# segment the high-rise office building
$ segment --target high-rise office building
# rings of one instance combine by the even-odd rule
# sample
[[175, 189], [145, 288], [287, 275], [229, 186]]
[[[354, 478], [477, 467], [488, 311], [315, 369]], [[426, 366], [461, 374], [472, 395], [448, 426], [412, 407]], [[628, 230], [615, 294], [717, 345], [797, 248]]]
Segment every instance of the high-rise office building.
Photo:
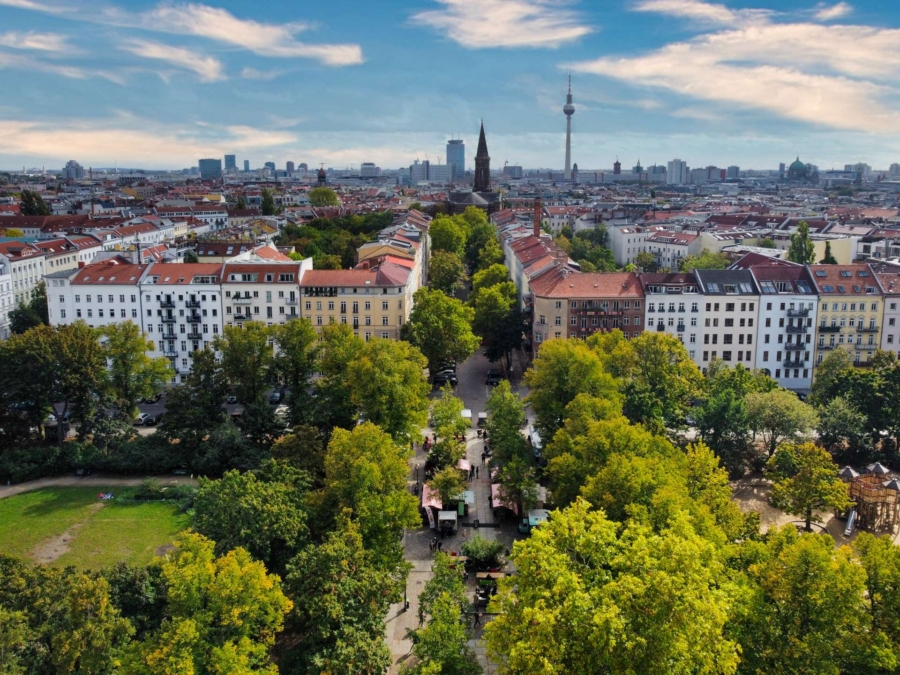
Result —
[[293, 161], [287, 161], [286, 164], [286, 170], [288, 174], [292, 174], [295, 170], [295, 165]]
[[62, 171], [63, 178], [67, 180], [84, 179], [84, 169], [76, 160], [69, 160]]
[[464, 141], [460, 139], [452, 139], [447, 142], [446, 151], [446, 163], [451, 166], [452, 180], [456, 181], [461, 179], [465, 173], [465, 150]]
[[274, 162], [265, 162], [264, 164], [264, 168], [268, 169], [273, 172], [277, 169]]
[[249, 160], [244, 160], [243, 165], [245, 173], [250, 171], [250, 164]]
[[224, 169], [226, 173], [230, 173], [235, 172], [237, 167], [236, 162], [236, 156], [233, 154], [226, 154], [224, 157]]
[[737, 166], [729, 166], [726, 170], [726, 178], [731, 179], [735, 179], [739, 178], [740, 172], [740, 168]]
[[380, 176], [381, 170], [377, 165], [371, 162], [363, 162], [360, 167], [360, 177], [365, 178], [371, 178]]
[[690, 178], [690, 170], [686, 163], [678, 158], [668, 162], [666, 176], [666, 184], [677, 185], [686, 184]]
[[199, 160], [199, 167], [200, 175], [202, 180], [210, 180], [220, 178], [222, 177], [222, 159], [217, 159], [207, 158]]
[[306, 173], [308, 170], [308, 164], [306, 163], [300, 163], [298, 167], [298, 168], [301, 172]]

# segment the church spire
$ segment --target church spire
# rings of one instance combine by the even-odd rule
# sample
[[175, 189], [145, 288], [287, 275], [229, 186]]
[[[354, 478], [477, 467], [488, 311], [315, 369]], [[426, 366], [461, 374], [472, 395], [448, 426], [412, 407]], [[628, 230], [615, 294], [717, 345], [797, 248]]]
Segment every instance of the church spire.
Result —
[[491, 192], [490, 169], [490, 158], [488, 153], [483, 121], [481, 125], [479, 141], [475, 159], [475, 172], [473, 190], [475, 192]]
[[488, 153], [483, 122], [483, 120], [481, 124], [480, 135], [479, 140], [477, 148], [476, 157], [484, 157], [489, 158]]

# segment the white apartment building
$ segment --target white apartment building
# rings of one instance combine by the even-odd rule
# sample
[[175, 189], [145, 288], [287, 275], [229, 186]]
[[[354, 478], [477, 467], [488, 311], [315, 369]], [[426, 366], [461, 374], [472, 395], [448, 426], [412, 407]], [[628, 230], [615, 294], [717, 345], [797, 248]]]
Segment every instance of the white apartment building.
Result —
[[696, 351], [700, 354], [698, 365], [705, 370], [713, 359], [720, 359], [730, 366], [740, 364], [747, 368], [756, 368], [756, 341], [760, 295], [758, 286], [749, 270], [695, 270], [694, 274], [703, 297], [703, 341]]
[[697, 281], [692, 273], [680, 273], [662, 274], [640, 273], [638, 277], [645, 295], [645, 307], [644, 330], [663, 332], [676, 336], [685, 346], [691, 359], [701, 367], [705, 367], [699, 359], [702, 354], [705, 303], [704, 296], [700, 294]]
[[0, 339], [6, 339], [10, 336], [9, 319], [9, 312], [15, 308], [13, 289], [13, 283], [9, 265], [4, 262], [0, 262]]
[[666, 183], [670, 185], [678, 185], [687, 184], [690, 179], [690, 169], [686, 162], [679, 159], [675, 159], [668, 162], [667, 166]]
[[288, 320], [300, 318], [299, 284], [305, 273], [313, 269], [312, 257], [302, 261], [276, 262], [257, 259], [253, 261], [226, 263], [223, 274], [223, 306], [226, 325], [240, 325], [246, 321], [264, 322], [268, 325], [283, 324]]
[[0, 262], [4, 263], [12, 278], [14, 301], [16, 305], [26, 303], [31, 299], [33, 291], [42, 280], [45, 273], [45, 255], [37, 249], [24, 242], [13, 241], [11, 242], [0, 243]]
[[758, 338], [756, 348], [756, 366], [764, 370], [783, 387], [797, 392], [808, 392], [812, 386], [814, 339], [817, 321], [818, 293], [807, 269], [803, 266], [786, 263], [775, 265], [754, 266], [748, 270], [756, 281], [761, 293], [760, 297]]
[[657, 231], [646, 238], [646, 247], [653, 256], [657, 268], [672, 271], [678, 271], [682, 260], [689, 255], [698, 255], [701, 251], [701, 241], [699, 235], [694, 233], [669, 231]]
[[880, 349], [892, 352], [896, 355], [900, 355], [900, 269], [894, 268], [898, 271], [884, 267], [876, 267], [876, 274], [884, 293], [881, 342]]
[[165, 356], [170, 360], [176, 373], [172, 382], [179, 382], [192, 368], [192, 352], [202, 349], [218, 335], [222, 335], [224, 322], [221, 297], [223, 265], [218, 263], [164, 264], [155, 263], [145, 273], [140, 283], [143, 329], [158, 348], [148, 355], [152, 357]]
[[114, 258], [81, 267], [61, 270], [44, 276], [47, 292], [50, 325], [66, 325], [82, 320], [91, 327], [98, 328], [126, 321], [142, 326], [142, 306], [139, 284], [149, 265], [135, 265], [122, 258]]

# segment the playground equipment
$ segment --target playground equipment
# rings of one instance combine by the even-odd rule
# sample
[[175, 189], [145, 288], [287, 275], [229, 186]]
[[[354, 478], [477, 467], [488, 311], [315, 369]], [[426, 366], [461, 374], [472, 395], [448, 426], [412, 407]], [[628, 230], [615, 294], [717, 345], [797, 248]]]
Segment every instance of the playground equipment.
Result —
[[896, 534], [900, 522], [900, 481], [890, 477], [890, 470], [878, 462], [866, 467], [859, 472], [848, 466], [841, 470], [840, 477], [847, 484], [849, 496], [854, 505], [849, 513], [845, 536], [849, 536], [854, 527], [872, 531], [889, 531]]

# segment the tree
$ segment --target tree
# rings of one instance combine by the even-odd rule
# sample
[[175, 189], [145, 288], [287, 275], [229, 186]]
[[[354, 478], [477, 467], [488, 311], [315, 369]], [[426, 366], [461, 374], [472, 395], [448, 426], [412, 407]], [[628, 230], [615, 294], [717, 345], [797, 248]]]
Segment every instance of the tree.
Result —
[[514, 580], [500, 579], [498, 592], [489, 609], [497, 615], [485, 628], [488, 653], [495, 661], [503, 663], [506, 671], [528, 675], [542, 673], [639, 673], [647, 675], [678, 673], [735, 673], [738, 662], [738, 645], [724, 635], [732, 593], [713, 545], [694, 534], [686, 518], [678, 518], [672, 526], [659, 534], [631, 521], [617, 537], [617, 525], [582, 499], [569, 508], [552, 513], [549, 521], [534, 529], [529, 539], [515, 543], [512, 556], [518, 572]]
[[553, 339], [543, 343], [538, 351], [531, 368], [525, 375], [524, 381], [531, 391], [527, 399], [536, 416], [536, 424], [543, 439], [551, 439], [563, 423], [566, 406], [579, 394], [584, 393], [594, 397], [607, 398], [621, 405], [621, 399], [616, 381], [606, 372], [600, 359], [585, 342]]
[[[247, 550], [254, 558], [263, 562], [270, 571], [284, 573], [286, 563], [307, 543], [308, 533], [304, 500], [309, 481], [293, 469], [290, 482], [260, 479], [252, 472], [227, 471], [220, 480], [211, 480], [201, 477], [199, 487], [195, 495], [193, 525], [194, 530], [215, 542], [216, 552], [219, 556], [240, 547]], [[287, 471], [283, 467], [278, 473], [282, 475]]]
[[847, 376], [853, 369], [851, 357], [848, 351], [843, 349], [836, 349], [831, 351], [815, 369], [813, 382], [811, 388], [810, 401], [818, 406], [824, 406], [833, 398], [843, 393], [846, 382]]
[[807, 221], [801, 221], [798, 225], [797, 231], [791, 235], [791, 244], [788, 250], [787, 257], [788, 260], [799, 264], [810, 264], [814, 262], [815, 252], [814, 244], [810, 238], [809, 233], [809, 227]]
[[243, 210], [247, 209], [246, 199], [244, 195], [239, 195], [236, 202], [236, 210]]
[[[511, 352], [521, 346], [526, 327], [524, 318], [514, 293], [515, 288], [511, 281], [481, 289], [472, 297], [474, 310], [473, 331], [487, 342], [486, 356], [492, 361], [507, 357], [507, 367], [511, 367]], [[513, 297], [509, 297], [511, 290]]]
[[763, 237], [756, 246], [769, 249], [775, 249], [776, 247], [775, 241], [768, 237]]
[[485, 221], [480, 223], [473, 224], [470, 229], [465, 248], [465, 260], [472, 269], [477, 268], [482, 251], [492, 242], [496, 243], [496, 231], [494, 227]]
[[324, 483], [325, 470], [324, 465], [324, 452], [323, 435], [318, 428], [306, 425], [297, 425], [287, 434], [274, 443], [271, 449], [271, 455], [274, 460], [288, 465], [306, 473], [309, 478], [312, 487], [316, 489], [321, 488]]
[[323, 187], [317, 187], [309, 190], [308, 196], [312, 207], [332, 207], [339, 206], [340, 202], [336, 193], [331, 188]]
[[656, 261], [652, 253], [648, 252], [642, 252], [635, 255], [634, 259], [634, 263], [641, 271], [654, 273], [657, 269]]
[[442, 216], [434, 219], [430, 224], [428, 233], [432, 243], [432, 252], [444, 251], [452, 253], [461, 258], [464, 254], [467, 235], [466, 223], [455, 217]]
[[746, 396], [745, 401], [750, 428], [762, 436], [769, 458], [773, 455], [779, 444], [802, 437], [816, 426], [818, 419], [814, 409], [799, 399], [794, 393], [780, 389], [764, 393], [751, 393]]
[[714, 253], [704, 248], [698, 256], [689, 255], [682, 259], [679, 267], [679, 271], [686, 272], [698, 269], [715, 269], [719, 270], [724, 269], [731, 263], [722, 253]]
[[804, 518], [806, 531], [811, 531], [811, 523], [822, 521], [813, 510], [830, 507], [839, 511], [846, 510], [850, 505], [847, 488], [838, 475], [838, 468], [827, 451], [813, 443], [787, 444], [781, 445], [768, 462], [766, 468], [774, 483], [771, 498], [772, 504], [790, 514]]
[[729, 388], [707, 398], [694, 412], [696, 423], [701, 439], [714, 450], [732, 475], [742, 475], [746, 466], [750, 427], [744, 398]]
[[461, 398], [457, 397], [448, 382], [441, 390], [441, 397], [433, 402], [431, 406], [431, 425], [439, 438], [453, 437], [463, 434], [471, 428], [471, 422], [461, 417], [465, 406]]
[[319, 370], [322, 376], [314, 385], [315, 395], [315, 418], [328, 436], [332, 427], [350, 428], [357, 423], [358, 414], [356, 406], [352, 400], [352, 393], [347, 384], [350, 366], [356, 361], [366, 345], [363, 339], [355, 335], [351, 327], [345, 324], [331, 324], [323, 327], [319, 342]]
[[892, 646], [894, 660], [900, 663], [900, 551], [887, 536], [877, 537], [867, 532], [860, 532], [852, 544], [866, 573], [866, 600], [873, 630], [885, 636]]
[[440, 363], [450, 360], [461, 362], [471, 356], [478, 347], [479, 341], [472, 331], [471, 324], [474, 318], [474, 311], [457, 299], [449, 297], [440, 291], [421, 287], [414, 295], [414, 304], [409, 320], [403, 329], [403, 337], [419, 349], [426, 358], [429, 370], [435, 372]]
[[248, 403], [254, 402], [264, 395], [272, 378], [274, 359], [271, 341], [273, 333], [272, 329], [261, 322], [251, 321], [241, 326], [225, 326], [223, 335], [216, 337], [213, 343], [214, 349], [221, 354], [220, 360], [222, 373], [241, 401]]
[[468, 602], [459, 571], [451, 566], [447, 554], [437, 553], [433, 573], [419, 597], [420, 605], [420, 617], [428, 616], [427, 624], [413, 633], [413, 652], [417, 663], [402, 672], [412, 675], [480, 675], [482, 671], [473, 652], [467, 643], [471, 632], [466, 621], [461, 615]]
[[525, 416], [523, 404], [518, 395], [512, 392], [508, 380], [502, 380], [498, 386], [494, 387], [488, 397], [485, 407], [487, 414], [486, 428], [489, 434], [492, 451], [492, 466], [502, 466], [516, 458], [524, 458], [527, 452], [525, 440], [522, 435], [521, 430], [525, 423]]
[[338, 270], [342, 269], [342, 259], [337, 255], [324, 254], [313, 257], [314, 269], [321, 270]]
[[132, 643], [123, 661], [122, 671], [136, 675], [167, 675], [171, 673], [231, 673], [276, 675], [277, 669], [270, 661], [268, 651], [284, 624], [284, 617], [292, 609], [292, 603], [282, 592], [280, 578], [267, 573], [262, 563], [252, 560], [248, 552], [238, 548], [217, 559], [214, 554], [214, 543], [199, 534], [184, 533], [175, 541], [175, 550], [158, 563], [167, 588], [166, 617], [159, 628], [141, 642]]
[[288, 402], [291, 414], [290, 418], [293, 425], [303, 424], [312, 420], [309, 392], [310, 379], [316, 369], [318, 353], [318, 335], [308, 318], [292, 319], [282, 325], [273, 327], [272, 332], [277, 349], [274, 355], [274, 369], [290, 392]]
[[320, 545], [309, 545], [289, 563], [285, 584], [296, 603], [290, 621], [296, 644], [287, 657], [287, 673], [327, 673], [337, 675], [374, 675], [385, 672], [391, 663], [390, 651], [385, 643], [385, 617], [391, 603], [401, 599], [405, 582], [405, 573], [400, 568], [386, 569], [378, 564], [371, 551], [365, 546], [358, 525], [342, 516], [335, 531], [330, 531]]
[[336, 429], [327, 450], [325, 462], [326, 474], [321, 518], [332, 518], [346, 509], [351, 510], [353, 521], [357, 522], [366, 548], [371, 551], [377, 560], [389, 567], [395, 567], [402, 558], [399, 539], [403, 529], [420, 523], [417, 500], [407, 489], [408, 463], [410, 451], [407, 445], [398, 445], [385, 431], [367, 421], [350, 431]]
[[197, 254], [194, 250], [190, 250], [185, 251], [183, 258], [183, 262], [190, 264], [199, 262], [199, 258]]
[[40, 282], [34, 289], [27, 303], [20, 303], [9, 314], [10, 331], [14, 334], [21, 334], [32, 328], [49, 323], [49, 314], [45, 282]]
[[538, 500], [538, 492], [537, 475], [533, 464], [524, 457], [518, 456], [511, 459], [498, 469], [496, 478], [500, 486], [500, 493], [507, 503], [516, 505], [520, 517], [525, 518], [529, 509], [533, 508]]
[[820, 264], [828, 264], [835, 265], [839, 263], [832, 253], [830, 241], [826, 241], [824, 257], [820, 260]]
[[350, 391], [350, 399], [359, 411], [362, 419], [379, 426], [399, 443], [407, 443], [413, 438], [418, 438], [427, 420], [429, 386], [423, 374], [426, 362], [420, 351], [405, 341], [373, 339], [364, 345], [356, 360], [349, 364], [346, 385]]
[[505, 265], [497, 263], [476, 272], [472, 279], [472, 291], [470, 298], [474, 297], [482, 290], [501, 284], [509, 282], [509, 272]]
[[40, 194], [35, 191], [24, 189], [21, 193], [20, 213], [24, 216], [47, 216], [51, 215], [51, 211], [48, 205], [45, 203]]
[[276, 215], [278, 211], [275, 202], [274, 196], [271, 190], [265, 188], [262, 190], [261, 201], [261, 214], [264, 216], [271, 216]]
[[[9, 352], [13, 359], [4, 365], [17, 383], [18, 401], [34, 401], [39, 425], [45, 412], [51, 410], [59, 420], [71, 417], [72, 421], [83, 422], [93, 417], [97, 407], [96, 393], [105, 391], [108, 384], [106, 355], [99, 342], [97, 332], [82, 321], [71, 324], [55, 327], [43, 325], [19, 335], [12, 335], [9, 341]], [[60, 448], [64, 439], [64, 434], [57, 433], [57, 438]]]
[[130, 321], [120, 323], [107, 325], [102, 330], [104, 351], [109, 365], [109, 376], [110, 390], [121, 416], [130, 423], [137, 411], [137, 404], [141, 399], [146, 398], [159, 391], [171, 378], [172, 371], [168, 358], [150, 358], [146, 353], [155, 349], [153, 341], [143, 334], [138, 326]]
[[4, 231], [4, 236], [10, 238], [23, 238], [25, 235], [24, 231], [18, 228], [6, 228]]
[[878, 636], [871, 633], [865, 611], [865, 572], [848, 547], [837, 548], [831, 538], [807, 534], [800, 535], [792, 525], [786, 525], [779, 529], [770, 529], [765, 544], [753, 544], [746, 554], [749, 588], [735, 618], [731, 635], [740, 641], [742, 648], [741, 673], [815, 673], [890, 672], [896, 662], [882, 671], [883, 658], [878, 653]]
[[427, 484], [430, 490], [439, 495], [443, 508], [447, 509], [456, 507], [452, 503], [454, 499], [461, 497], [468, 484], [461, 471], [455, 466], [450, 465], [438, 470]]
[[818, 409], [819, 421], [817, 429], [820, 440], [827, 450], [833, 454], [844, 454], [845, 449], [850, 452], [846, 453], [851, 456], [858, 450], [864, 447], [868, 421], [867, 416], [856, 408], [848, 399], [839, 395]]
[[505, 257], [499, 243], [496, 239], [489, 239], [478, 253], [477, 269], [485, 269], [493, 265], [504, 263]]
[[462, 260], [454, 253], [443, 251], [436, 251], [431, 258], [429, 265], [429, 278], [432, 288], [440, 290], [448, 295], [453, 296], [456, 290], [465, 282], [467, 278]]

